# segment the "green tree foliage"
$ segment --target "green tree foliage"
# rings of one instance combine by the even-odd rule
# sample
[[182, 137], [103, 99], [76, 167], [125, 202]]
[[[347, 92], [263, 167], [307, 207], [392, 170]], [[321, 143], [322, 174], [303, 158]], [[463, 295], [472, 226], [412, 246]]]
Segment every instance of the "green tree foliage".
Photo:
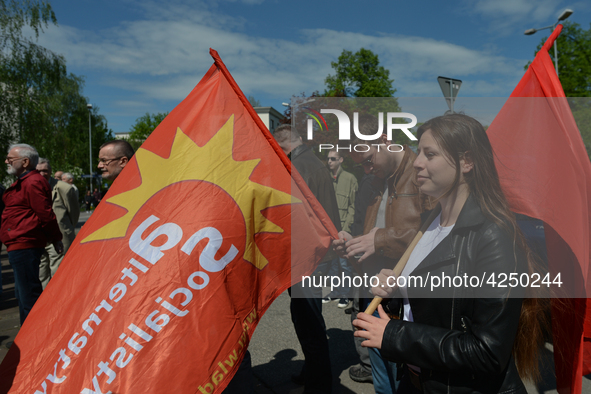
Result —
[[[591, 97], [591, 27], [587, 30], [582, 29], [578, 23], [566, 21], [562, 31], [557, 40], [559, 78], [566, 96], [569, 97]], [[548, 37], [543, 37], [536, 50], [536, 54], [540, 50]], [[554, 62], [554, 52], [552, 48], [549, 53]], [[524, 67], [527, 68], [531, 62]]]
[[[578, 23], [565, 22], [563, 30], [557, 40], [558, 56], [559, 77], [564, 90], [567, 97], [591, 97], [591, 27], [587, 30], [582, 29]], [[555, 53], [550, 50], [551, 56]]]
[[591, 97], [586, 97], [582, 98], [567, 98], [572, 112], [584, 142], [588, 155], [591, 161]]
[[28, 26], [32, 29], [37, 37], [41, 29], [51, 23], [58, 24], [55, 15], [49, 3], [45, 1], [33, 0], [0, 0], [0, 42], [3, 49], [5, 45], [10, 45], [17, 41], [23, 41], [21, 33], [23, 27]]
[[[565, 21], [563, 30], [557, 40], [559, 76], [562, 85], [566, 96], [570, 98], [569, 103], [589, 156], [591, 159], [591, 99], [587, 99], [591, 96], [591, 24], [588, 30], [583, 30], [579, 24]], [[551, 56], [555, 53], [550, 50]]]
[[130, 128], [129, 142], [136, 151], [141, 145], [164, 119], [168, 115], [168, 111], [164, 113], [153, 113], [155, 114], [146, 113], [143, 117], [137, 118], [135, 124]]
[[[335, 75], [330, 75], [325, 79], [326, 87], [323, 97], [347, 97], [343, 99], [331, 100], [329, 107], [343, 111], [349, 115], [349, 120], [354, 121], [353, 113], [368, 114], [378, 117], [378, 113], [399, 112], [400, 108], [397, 99], [393, 97], [396, 91], [392, 86], [394, 80], [389, 78], [390, 71], [379, 65], [378, 55], [369, 50], [362, 48], [354, 54], [350, 51], [344, 50], [339, 57], [337, 62], [331, 62], [331, 66], [336, 71]], [[336, 123], [328, 126], [329, 130], [337, 127], [335, 117], [329, 117], [329, 121]], [[329, 138], [335, 139], [332, 133]], [[406, 122], [400, 118], [399, 122]]]
[[[576, 121], [590, 159], [591, 159], [591, 101], [586, 97], [591, 97], [591, 27], [586, 31], [577, 23], [566, 21], [563, 25], [563, 29], [557, 40], [559, 78], [565, 94], [568, 99], [574, 117]], [[537, 47], [536, 54], [541, 49], [548, 37], [543, 37]], [[554, 52], [552, 48], [549, 53], [554, 62]], [[531, 62], [525, 65], [526, 70]]]
[[[393, 97], [396, 91], [392, 86], [394, 80], [389, 78], [391, 72], [379, 64], [378, 55], [369, 50], [362, 48], [354, 54], [350, 51], [344, 50], [339, 57], [337, 62], [331, 62], [331, 66], [336, 71], [335, 75], [330, 75], [325, 79], [326, 89], [323, 96], [328, 97], [344, 97], [348, 99], [332, 100], [330, 108], [338, 109], [348, 114], [351, 121], [353, 121], [353, 112], [372, 115], [377, 117], [379, 113], [399, 112], [400, 108], [397, 99]], [[334, 139], [334, 135], [330, 132], [326, 137]], [[397, 122], [407, 122], [402, 119], [397, 119]], [[335, 117], [330, 117], [331, 121], [336, 122]], [[337, 126], [332, 124], [332, 130]], [[325, 141], [318, 141], [324, 144]], [[346, 160], [345, 165], [349, 165]]]
[[[383, 113], [383, 120], [387, 112], [401, 112], [397, 99], [393, 97], [396, 91], [392, 86], [394, 80], [390, 78], [390, 72], [379, 64], [378, 56], [370, 50], [362, 48], [355, 53], [344, 49], [336, 62], [331, 62], [331, 66], [335, 71], [335, 75], [328, 75], [325, 80], [326, 88], [323, 93], [315, 92], [308, 96], [303, 93], [299, 96], [292, 97], [301, 104], [296, 105], [298, 115], [292, 120], [292, 107], [287, 108], [284, 114], [286, 123], [292, 123], [301, 134], [306, 130], [306, 106], [319, 112], [321, 108], [337, 109], [346, 113], [351, 121], [354, 121], [354, 113], [360, 114], [361, 118], [366, 115], [377, 117], [379, 113]], [[327, 123], [328, 130], [315, 130], [313, 145], [326, 144], [343, 144], [338, 139], [337, 133], [338, 125], [336, 117], [330, 115], [324, 117]], [[352, 173], [360, 180], [363, 174], [363, 169], [354, 163], [348, 155], [344, 154], [343, 168]], [[317, 154], [321, 160], [326, 161], [327, 150]], [[399, 135], [394, 135], [393, 140], [397, 141], [401, 140]], [[408, 120], [397, 119], [397, 122], [404, 123]]]
[[[113, 137], [103, 116], [99, 115], [96, 106], [89, 114], [86, 98], [82, 96], [84, 82], [83, 78], [67, 73], [65, 59], [42, 47], [22, 35], [22, 27], [29, 26], [37, 35], [50, 23], [56, 23], [56, 18], [48, 2], [36, 0], [0, 0], [0, 31], [2, 35], [0, 42], [0, 131], [0, 149], [6, 151], [9, 143], [24, 142], [35, 146], [42, 157], [47, 157], [55, 170], [62, 170], [77, 173], [83, 168], [85, 173], [89, 170], [89, 115], [92, 131], [92, 156], [97, 158], [99, 146]], [[0, 171], [0, 182], [6, 178], [6, 171]]]
[[344, 50], [339, 57], [337, 62], [331, 62], [331, 66], [335, 71], [335, 75], [330, 75], [325, 79], [326, 89], [324, 95], [330, 97], [392, 97], [396, 91], [392, 86], [394, 80], [389, 78], [390, 71], [379, 65], [378, 55], [367, 49], [362, 48], [354, 54], [350, 51]]
[[[294, 109], [290, 106], [285, 110], [283, 123], [291, 123], [303, 136], [307, 128], [306, 123], [308, 118], [305, 114], [311, 110], [319, 112], [323, 108], [337, 109], [346, 113], [351, 121], [354, 122], [354, 113], [358, 113], [362, 117], [368, 114], [377, 117], [379, 113], [383, 113], [383, 120], [387, 112], [401, 112], [397, 99], [393, 97], [396, 91], [392, 86], [394, 80], [389, 78], [390, 71], [379, 65], [378, 56], [369, 50], [362, 48], [355, 53], [344, 49], [336, 62], [331, 62], [331, 66], [335, 71], [335, 75], [328, 75], [325, 80], [326, 88], [323, 93], [316, 91], [309, 95], [303, 93], [291, 99], [296, 102]], [[338, 126], [336, 117], [330, 115], [325, 117], [327, 129], [315, 128], [313, 144], [309, 142], [304, 138], [304, 143], [315, 145], [324, 144], [339, 144], [337, 132]], [[362, 167], [355, 164], [347, 154], [343, 154], [344, 158], [343, 168], [361, 179], [363, 172]], [[326, 161], [327, 150], [317, 154], [322, 161]], [[394, 135], [392, 140], [399, 141], [400, 135]], [[404, 123], [408, 120], [397, 119], [396, 122]]]
[[256, 99], [252, 96], [248, 96], [248, 100], [250, 104], [254, 107], [260, 107], [261, 105], [260, 101]]
[[[33, 0], [0, 0], [0, 147], [4, 152], [9, 144], [20, 139], [21, 126], [20, 121], [29, 106], [37, 104], [39, 101], [27, 80], [29, 76], [34, 76], [38, 79], [53, 79], [62, 65], [63, 59], [40, 47], [28, 39], [22, 36], [21, 30], [26, 26], [31, 28], [36, 35], [50, 23], [56, 23], [55, 16], [49, 4]], [[5, 179], [5, 171], [0, 171], [0, 180]]]
[[589, 158], [591, 159], [591, 27], [587, 30], [582, 29], [578, 23], [565, 22], [562, 32], [558, 39], [558, 54], [559, 76], [562, 85], [566, 96], [569, 97], [569, 102], [574, 117], [586, 147]]

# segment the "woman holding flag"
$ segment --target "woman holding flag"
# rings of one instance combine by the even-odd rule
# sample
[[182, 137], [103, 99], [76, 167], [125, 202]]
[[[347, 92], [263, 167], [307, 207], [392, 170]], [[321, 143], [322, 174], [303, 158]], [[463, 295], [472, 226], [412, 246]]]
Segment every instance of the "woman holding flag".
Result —
[[501, 189], [490, 142], [482, 125], [473, 118], [458, 113], [432, 119], [418, 129], [419, 147], [415, 167], [420, 191], [438, 200], [437, 214], [416, 245], [399, 276], [391, 270], [381, 270], [379, 285], [372, 290], [378, 297], [395, 297], [387, 306], [388, 312], [396, 311], [401, 319], [391, 319], [382, 306], [378, 306], [379, 318], [361, 312], [353, 323], [359, 330], [354, 335], [366, 339], [361, 345], [380, 349], [383, 358], [403, 364], [404, 373], [398, 392], [451, 393], [526, 393], [520, 376], [536, 379], [539, 375], [537, 355], [543, 343], [543, 332], [539, 319], [543, 314], [540, 300], [530, 297], [528, 285], [512, 287], [500, 282], [505, 277], [531, 277], [535, 271], [535, 263]]

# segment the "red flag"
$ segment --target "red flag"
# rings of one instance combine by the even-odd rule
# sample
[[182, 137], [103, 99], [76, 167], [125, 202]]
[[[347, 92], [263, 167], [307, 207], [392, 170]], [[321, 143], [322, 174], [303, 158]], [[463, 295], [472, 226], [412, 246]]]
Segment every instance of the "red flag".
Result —
[[563, 25], [558, 25], [536, 56], [522, 79], [487, 131], [497, 157], [497, 166], [504, 190], [514, 211], [540, 219], [544, 222], [549, 266], [552, 281], [560, 272], [561, 280], [570, 287], [561, 290], [568, 294], [568, 299], [554, 300], [552, 313], [555, 362], [558, 392], [581, 393], [582, 375], [590, 372], [591, 358], [584, 356], [584, 336], [591, 337], [587, 301], [586, 297], [591, 287], [589, 267], [591, 228], [591, 166], [584, 145], [548, 51], [560, 33]]
[[[0, 368], [0, 392], [25, 393], [219, 393], [225, 388], [238, 367], [258, 321], [276, 297], [290, 285], [292, 263], [295, 271], [308, 275], [325, 253], [336, 230], [305, 184], [290, 177], [290, 163], [250, 105], [217, 54], [211, 50], [215, 63], [187, 98], [176, 107], [149, 137], [114, 183], [110, 191], [80, 232], [58, 271], [31, 312]], [[292, 226], [307, 229], [298, 232], [298, 251], [291, 256]]]

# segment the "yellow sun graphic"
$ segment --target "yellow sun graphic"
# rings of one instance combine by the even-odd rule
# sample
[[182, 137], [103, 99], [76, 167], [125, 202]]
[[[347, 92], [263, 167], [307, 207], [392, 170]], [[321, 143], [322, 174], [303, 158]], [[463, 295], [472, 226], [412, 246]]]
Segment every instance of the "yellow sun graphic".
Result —
[[262, 232], [283, 233], [282, 229], [264, 217], [260, 211], [270, 207], [301, 202], [290, 194], [250, 181], [249, 176], [261, 159], [235, 161], [232, 156], [234, 114], [203, 148], [198, 146], [178, 127], [168, 160], [145, 149], [139, 148], [135, 156], [141, 174], [151, 174], [151, 176], [142, 176], [142, 184], [136, 188], [109, 198], [107, 202], [120, 206], [128, 211], [125, 215], [100, 228], [85, 238], [81, 243], [124, 237], [132, 220], [141, 207], [155, 194], [166, 187], [178, 182], [196, 180], [206, 181], [214, 184], [226, 191], [235, 201], [243, 214], [246, 226], [246, 240], [243, 258], [253, 264], [259, 269], [263, 269], [269, 262], [262, 254], [254, 241], [254, 234]]

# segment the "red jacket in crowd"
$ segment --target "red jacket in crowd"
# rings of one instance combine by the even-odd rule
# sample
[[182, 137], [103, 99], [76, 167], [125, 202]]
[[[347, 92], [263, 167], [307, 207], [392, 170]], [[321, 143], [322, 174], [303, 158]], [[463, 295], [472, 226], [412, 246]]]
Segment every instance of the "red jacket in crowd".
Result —
[[2, 216], [2, 223], [0, 229], [0, 239], [7, 247], [8, 251], [32, 248], [43, 248], [48, 243], [53, 243], [61, 240], [62, 236], [54, 213], [52, 209], [51, 192], [48, 181], [37, 171], [33, 170], [20, 177], [4, 192], [3, 199], [5, 206]]

